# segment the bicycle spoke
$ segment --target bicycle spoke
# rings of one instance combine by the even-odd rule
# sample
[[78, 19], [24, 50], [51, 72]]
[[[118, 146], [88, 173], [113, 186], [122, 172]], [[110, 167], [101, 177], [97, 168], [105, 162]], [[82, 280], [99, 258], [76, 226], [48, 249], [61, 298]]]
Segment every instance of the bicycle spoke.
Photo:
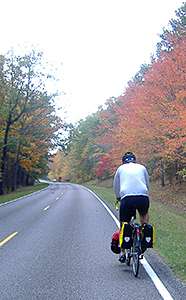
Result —
[[132, 261], [133, 267], [133, 272], [135, 277], [139, 276], [138, 275], [139, 269], [139, 248], [137, 247], [135, 247], [132, 258], [133, 258], [133, 263]]

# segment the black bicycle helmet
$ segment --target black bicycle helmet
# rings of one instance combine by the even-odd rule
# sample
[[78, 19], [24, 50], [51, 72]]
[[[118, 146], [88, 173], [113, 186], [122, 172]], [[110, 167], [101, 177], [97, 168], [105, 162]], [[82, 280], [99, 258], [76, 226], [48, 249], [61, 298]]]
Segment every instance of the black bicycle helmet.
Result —
[[136, 158], [134, 154], [131, 152], [126, 152], [122, 158], [122, 162], [123, 164], [126, 163], [132, 162], [136, 162]]

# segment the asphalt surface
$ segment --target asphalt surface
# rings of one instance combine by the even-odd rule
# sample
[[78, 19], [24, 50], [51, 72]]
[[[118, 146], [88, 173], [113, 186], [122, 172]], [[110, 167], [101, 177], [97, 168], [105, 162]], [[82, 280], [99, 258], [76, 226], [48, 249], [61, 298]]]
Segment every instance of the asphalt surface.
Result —
[[[133, 276], [132, 267], [118, 262], [118, 255], [113, 254], [110, 249], [110, 243], [112, 235], [118, 229], [116, 224], [107, 211], [94, 195], [80, 185], [53, 183], [49, 188], [24, 198], [0, 206], [0, 269], [0, 300], [27, 299], [78, 299], [101, 299], [125, 299], [151, 300], [163, 299], [141, 264], [137, 279]], [[186, 300], [186, 287], [181, 281], [174, 278], [170, 270], [152, 251], [148, 250], [145, 256], [171, 295], [174, 300]], [[15, 232], [15, 236], [5, 241], [5, 239]], [[111, 207], [112, 212], [117, 215], [116, 211]]]

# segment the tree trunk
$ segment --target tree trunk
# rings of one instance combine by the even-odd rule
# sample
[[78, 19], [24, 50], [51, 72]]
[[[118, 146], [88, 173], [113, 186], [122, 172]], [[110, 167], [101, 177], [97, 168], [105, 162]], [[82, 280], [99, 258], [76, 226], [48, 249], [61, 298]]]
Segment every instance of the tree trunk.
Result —
[[7, 147], [8, 137], [11, 121], [11, 116], [10, 114], [7, 124], [5, 134], [3, 148], [2, 164], [1, 169], [2, 179], [0, 183], [0, 195], [3, 195], [4, 193], [5, 177], [5, 172], [7, 156]]
[[29, 174], [27, 174], [26, 177], [26, 186], [29, 186]]
[[163, 188], [165, 184], [164, 181], [164, 172], [165, 171], [161, 170], [161, 184]]
[[18, 148], [16, 161], [15, 166], [14, 181], [13, 182], [12, 191], [15, 191], [16, 187], [17, 180], [18, 170], [19, 158], [21, 145], [21, 141], [20, 140]]
[[17, 181], [17, 188], [20, 188], [20, 183], [21, 177], [20, 179], [21, 175], [21, 168], [22, 167], [18, 166], [18, 170]]

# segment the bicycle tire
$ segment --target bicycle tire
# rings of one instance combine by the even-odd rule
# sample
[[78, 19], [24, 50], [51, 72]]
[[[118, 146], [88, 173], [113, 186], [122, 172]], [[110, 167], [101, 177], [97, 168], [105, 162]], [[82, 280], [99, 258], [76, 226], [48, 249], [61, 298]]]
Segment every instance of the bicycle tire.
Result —
[[138, 246], [134, 246], [133, 248], [132, 261], [133, 273], [135, 277], [137, 277], [139, 272], [139, 259], [140, 251]]
[[137, 247], [137, 232], [135, 231], [133, 238], [132, 254], [132, 263], [133, 273], [136, 278], [138, 276], [139, 268], [139, 260], [140, 250], [138, 245]]

